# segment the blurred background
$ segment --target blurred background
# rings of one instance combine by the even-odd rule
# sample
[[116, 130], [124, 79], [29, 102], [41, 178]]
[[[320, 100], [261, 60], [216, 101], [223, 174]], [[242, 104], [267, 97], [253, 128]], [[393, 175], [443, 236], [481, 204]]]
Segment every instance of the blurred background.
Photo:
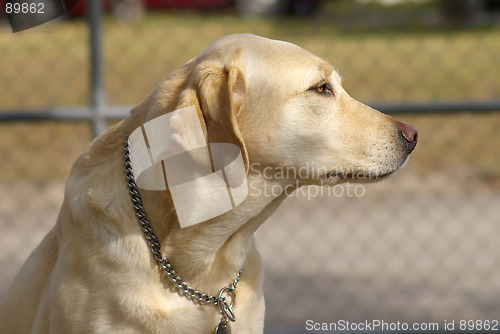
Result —
[[419, 142], [407, 166], [391, 179], [367, 186], [356, 194], [346, 188], [326, 196], [291, 196], [256, 234], [265, 265], [266, 333], [307, 333], [306, 321], [323, 322], [379, 320], [408, 323], [471, 320], [500, 320], [500, 27], [500, 0], [413, 0], [212, 0], [130, 0], [102, 1], [102, 17], [96, 16], [92, 27], [88, 18], [90, 0], [80, 0], [69, 16], [16, 34], [11, 32], [5, 12], [0, 14], [0, 298], [26, 258], [55, 222], [62, 201], [64, 185], [73, 162], [98, 132], [127, 114], [131, 107], [139, 103], [170, 73], [220, 37], [232, 33], [248, 32], [297, 44], [331, 62], [338, 69], [351, 96], [419, 128]]

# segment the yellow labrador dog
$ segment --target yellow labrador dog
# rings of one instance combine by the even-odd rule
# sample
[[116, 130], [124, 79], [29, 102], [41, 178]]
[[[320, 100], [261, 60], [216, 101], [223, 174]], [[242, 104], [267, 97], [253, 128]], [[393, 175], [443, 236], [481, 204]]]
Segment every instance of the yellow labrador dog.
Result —
[[[393, 173], [404, 164], [417, 143], [417, 132], [415, 128], [376, 111], [351, 98], [341, 86], [341, 78], [328, 63], [295, 45], [247, 34], [223, 37], [174, 72], [124, 120], [96, 139], [74, 164], [66, 188], [64, 201], [56, 225], [27, 260], [0, 306], [0, 333], [158, 333], [262, 333], [264, 320], [261, 260], [254, 244], [253, 233], [293, 190], [306, 185], [333, 185], [342, 182], [366, 182], [380, 179]], [[140, 187], [136, 168], [142, 161], [136, 148], [146, 143], [148, 153], [163, 141], [169, 141], [171, 147], [183, 148], [197, 164], [207, 164], [203, 157], [192, 149], [200, 148], [200, 136], [191, 130], [198, 129], [205, 144], [224, 143], [237, 148], [236, 158], [226, 159], [223, 164], [238, 161], [244, 177], [236, 176], [237, 182], [229, 182], [229, 176], [220, 174], [227, 184], [227, 193], [233, 192], [230, 209], [224, 212], [203, 216], [207, 212], [222, 205], [216, 194], [206, 202], [212, 191], [202, 181], [189, 197], [181, 197], [185, 209], [177, 210], [173, 188], [177, 180], [169, 178], [165, 189], [155, 187], [155, 175], [150, 176], [151, 186]], [[181, 223], [181, 217], [209, 217], [201, 222]], [[154, 129], [149, 125], [167, 115], [174, 115]], [[208, 166], [214, 171], [216, 158], [212, 157]], [[160, 172], [173, 163], [162, 161]]]

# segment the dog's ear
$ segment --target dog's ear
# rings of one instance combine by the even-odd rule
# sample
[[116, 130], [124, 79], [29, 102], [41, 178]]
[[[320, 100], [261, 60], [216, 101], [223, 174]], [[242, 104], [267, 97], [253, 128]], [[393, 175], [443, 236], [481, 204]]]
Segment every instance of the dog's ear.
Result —
[[[181, 95], [177, 109], [195, 106], [201, 126], [206, 138], [209, 149], [212, 155], [212, 162], [216, 170], [223, 165], [229, 164], [234, 158], [234, 150], [223, 150], [217, 150], [213, 144], [220, 143], [233, 144], [240, 150], [246, 173], [249, 167], [248, 154], [237, 122], [236, 117], [244, 101], [246, 85], [244, 77], [240, 69], [235, 64], [225, 67], [215, 63], [206, 61], [193, 68], [192, 79]], [[189, 146], [189, 135], [183, 132], [182, 138], [178, 138], [178, 142], [184, 146]], [[185, 147], [188, 151], [189, 147]]]
[[[131, 155], [138, 187], [150, 190], [170, 190], [180, 225], [184, 227], [202, 222], [227, 212], [242, 202], [249, 195], [246, 176], [248, 172], [248, 154], [236, 120], [236, 115], [244, 102], [245, 90], [245, 79], [237, 66], [225, 67], [216, 65], [212, 62], [203, 61], [199, 62], [191, 61], [170, 76], [133, 112], [128, 125], [134, 130], [130, 133]], [[198, 205], [195, 211], [191, 205], [193, 201], [204, 204]]]

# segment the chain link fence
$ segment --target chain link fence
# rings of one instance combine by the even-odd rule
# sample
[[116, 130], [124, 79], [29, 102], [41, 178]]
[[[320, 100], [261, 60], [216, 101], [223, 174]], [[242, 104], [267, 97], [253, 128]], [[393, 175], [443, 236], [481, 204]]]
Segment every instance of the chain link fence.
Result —
[[[439, 323], [441, 327], [454, 321], [456, 330], [462, 320], [500, 321], [500, 208], [500, 115], [499, 110], [500, 88], [500, 33], [493, 14], [473, 24], [447, 20], [434, 3], [389, 7], [354, 1], [325, 1], [314, 17], [244, 20], [229, 9], [212, 12], [151, 12], [132, 22], [121, 22], [110, 16], [104, 17], [102, 34], [104, 87], [107, 106], [134, 106], [146, 97], [165, 76], [201, 51], [217, 38], [232, 33], [247, 32], [292, 42], [330, 61], [342, 74], [346, 90], [357, 99], [383, 110], [412, 110], [396, 117], [419, 128], [419, 143], [407, 166], [393, 177], [383, 182], [360, 187], [346, 186], [326, 193], [319, 188], [291, 196], [257, 233], [257, 242], [265, 264], [266, 328], [293, 332], [313, 332], [316, 324], [345, 320], [355, 322], [369, 321]], [[24, 121], [10, 119], [0, 123], [0, 296], [4, 293], [25, 259], [55, 222], [62, 200], [65, 181], [72, 163], [91, 141], [91, 127], [87, 121], [63, 120]], [[15, 34], [11, 33], [5, 20], [0, 20], [0, 53], [3, 59], [0, 74], [0, 112], [28, 111], [34, 113], [52, 108], [65, 109], [89, 105], [90, 88], [89, 37], [87, 22], [80, 18], [63, 20]], [[461, 111], [449, 113], [450, 105]]]

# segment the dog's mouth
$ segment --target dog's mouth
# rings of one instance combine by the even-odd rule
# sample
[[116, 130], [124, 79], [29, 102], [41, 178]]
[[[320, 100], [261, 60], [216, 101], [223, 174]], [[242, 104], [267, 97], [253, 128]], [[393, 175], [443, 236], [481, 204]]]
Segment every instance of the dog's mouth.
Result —
[[391, 176], [406, 165], [409, 159], [409, 155], [402, 157], [396, 161], [390, 163], [386, 163], [374, 166], [373, 165], [367, 168], [354, 168], [347, 170], [331, 170], [323, 174], [323, 178], [329, 182], [340, 182], [344, 181], [361, 183], [366, 182], [376, 182]]
[[392, 171], [381, 173], [345, 173], [333, 171], [329, 172], [324, 175], [324, 178], [328, 180], [350, 180], [348, 181], [356, 180], [361, 182], [365, 181], [366, 182], [383, 179], [391, 175], [397, 171], [397, 169]]
[[407, 164], [408, 158], [403, 163], [381, 169], [375, 170], [371, 170], [349, 171], [348, 172], [342, 171], [329, 171], [323, 175], [323, 179], [329, 182], [343, 182], [341, 181], [357, 182], [361, 183], [366, 182], [373, 182], [381, 180], [386, 178], [392, 175]]

